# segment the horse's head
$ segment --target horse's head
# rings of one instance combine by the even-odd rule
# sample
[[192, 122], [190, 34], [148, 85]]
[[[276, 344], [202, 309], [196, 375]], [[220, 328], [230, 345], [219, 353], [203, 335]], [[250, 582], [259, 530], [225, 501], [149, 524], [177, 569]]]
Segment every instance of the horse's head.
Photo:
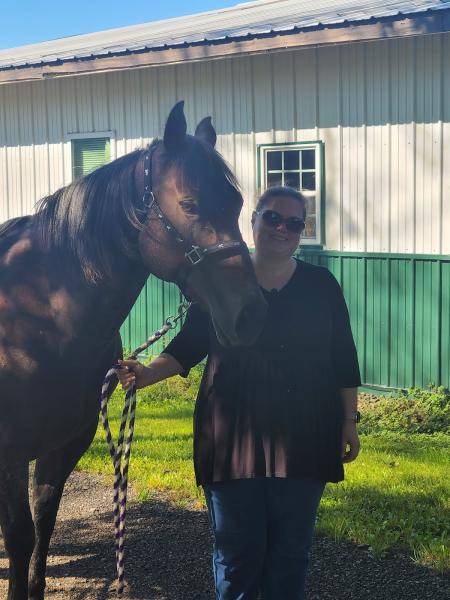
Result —
[[187, 135], [182, 101], [172, 109], [167, 121], [163, 140], [152, 144], [136, 170], [138, 190], [142, 191], [143, 201], [147, 213], [139, 238], [139, 249], [144, 262], [155, 275], [165, 280], [176, 282], [185, 294], [201, 303], [210, 312], [219, 340], [225, 345], [250, 344], [260, 332], [265, 315], [266, 304], [256, 281], [249, 254], [238, 227], [238, 219], [243, 201], [232, 173], [215, 149], [216, 134], [209, 118], [203, 119], [198, 125], [194, 136]]

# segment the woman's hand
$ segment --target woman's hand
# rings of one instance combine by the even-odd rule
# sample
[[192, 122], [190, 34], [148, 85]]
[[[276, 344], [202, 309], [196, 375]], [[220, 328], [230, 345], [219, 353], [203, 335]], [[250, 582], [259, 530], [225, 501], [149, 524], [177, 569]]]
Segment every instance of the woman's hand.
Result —
[[135, 382], [137, 388], [141, 388], [147, 385], [146, 371], [149, 370], [142, 364], [135, 360], [118, 360], [121, 367], [118, 373], [119, 381], [125, 391]]
[[342, 463], [349, 463], [355, 460], [359, 453], [360, 447], [360, 443], [356, 425], [356, 423], [351, 420], [345, 420], [342, 429]]

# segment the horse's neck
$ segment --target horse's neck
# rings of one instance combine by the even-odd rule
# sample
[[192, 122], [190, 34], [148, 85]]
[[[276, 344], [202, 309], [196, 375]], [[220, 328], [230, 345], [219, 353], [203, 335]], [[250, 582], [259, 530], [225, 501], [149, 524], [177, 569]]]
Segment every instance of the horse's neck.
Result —
[[62, 276], [60, 282], [62, 293], [67, 296], [67, 305], [73, 308], [69, 311], [64, 306], [65, 318], [69, 321], [75, 339], [83, 345], [97, 346], [103, 346], [113, 339], [132, 308], [149, 274], [142, 265], [131, 262], [127, 265], [124, 260], [124, 264], [118, 266], [111, 279], [94, 283], [87, 282], [81, 275], [75, 278]]
[[0, 297], [8, 300], [11, 307], [10, 317], [0, 313], [0, 321], [7, 319], [20, 323], [17, 327], [31, 327], [37, 336], [48, 333], [48, 342], [63, 351], [75, 345], [75, 351], [80, 345], [105, 346], [115, 337], [135, 302], [149, 274], [140, 261], [120, 257], [110, 279], [94, 283], [89, 282], [76, 262], [69, 264], [60, 260], [55, 251], [44, 251], [36, 237], [33, 227], [33, 217], [11, 221], [0, 228]]
[[134, 305], [150, 273], [142, 265], [131, 262], [127, 265], [122, 265], [114, 274], [112, 280], [95, 285], [90, 284], [85, 297], [90, 301], [84, 303], [84, 320], [95, 324], [97, 330], [107, 337], [117, 332]]
[[124, 257], [116, 264], [111, 277], [94, 283], [88, 281], [81, 268], [69, 263], [61, 262], [55, 252], [41, 250], [33, 244], [33, 238], [26, 235], [15, 241], [4, 256], [11, 261], [10, 280], [9, 287], [21, 286], [34, 304], [46, 318], [48, 330], [57, 330], [60, 347], [69, 347], [89, 344], [103, 346], [116, 336], [120, 327], [128, 315], [148, 277], [149, 273], [139, 261], [133, 261]]
[[41, 269], [47, 272], [50, 289], [61, 289], [60, 301], [64, 309], [64, 301], [74, 304], [74, 309], [66, 313], [65, 318], [72, 322], [77, 331], [82, 332], [89, 328], [94, 329], [100, 337], [107, 336], [113, 331], [117, 331], [130, 311], [148, 277], [149, 273], [141, 261], [137, 259], [133, 260], [124, 255], [119, 255], [114, 264], [113, 272], [108, 276], [100, 274], [94, 281], [90, 281], [87, 273], [82, 267], [78, 258], [68, 252], [66, 258], [61, 258], [57, 249], [43, 245], [40, 230], [35, 228], [34, 218], [30, 230], [30, 235], [39, 249]]

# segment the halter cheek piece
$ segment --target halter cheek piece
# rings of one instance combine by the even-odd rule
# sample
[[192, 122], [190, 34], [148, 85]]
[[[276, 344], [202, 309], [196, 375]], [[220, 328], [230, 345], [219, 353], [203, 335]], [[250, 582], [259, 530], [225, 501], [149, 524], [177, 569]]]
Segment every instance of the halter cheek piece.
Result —
[[188, 242], [183, 237], [162, 211], [160, 206], [152, 190], [152, 177], [151, 166], [152, 152], [147, 151], [144, 157], [144, 192], [142, 201], [147, 213], [154, 211], [161, 222], [170, 235], [174, 238], [176, 242], [183, 245], [185, 249], [184, 257], [189, 266], [193, 267], [197, 265], [207, 257], [221, 253], [231, 256], [237, 255], [247, 251], [247, 245], [242, 241], [230, 241], [222, 242], [206, 247], [201, 247]]

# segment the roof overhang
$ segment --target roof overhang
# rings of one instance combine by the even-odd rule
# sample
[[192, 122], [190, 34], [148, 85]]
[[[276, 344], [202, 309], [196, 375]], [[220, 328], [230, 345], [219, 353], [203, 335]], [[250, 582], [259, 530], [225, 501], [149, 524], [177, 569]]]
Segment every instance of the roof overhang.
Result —
[[0, 84], [48, 79], [130, 69], [159, 66], [218, 59], [309, 47], [354, 43], [440, 33], [450, 31], [450, 8], [444, 10], [359, 21], [351, 23], [347, 22], [314, 28], [307, 28], [290, 31], [243, 37], [239, 39], [192, 43], [181, 46], [171, 47], [134, 52], [125, 52], [103, 57], [88, 57], [33, 66], [22, 66], [0, 70]]

